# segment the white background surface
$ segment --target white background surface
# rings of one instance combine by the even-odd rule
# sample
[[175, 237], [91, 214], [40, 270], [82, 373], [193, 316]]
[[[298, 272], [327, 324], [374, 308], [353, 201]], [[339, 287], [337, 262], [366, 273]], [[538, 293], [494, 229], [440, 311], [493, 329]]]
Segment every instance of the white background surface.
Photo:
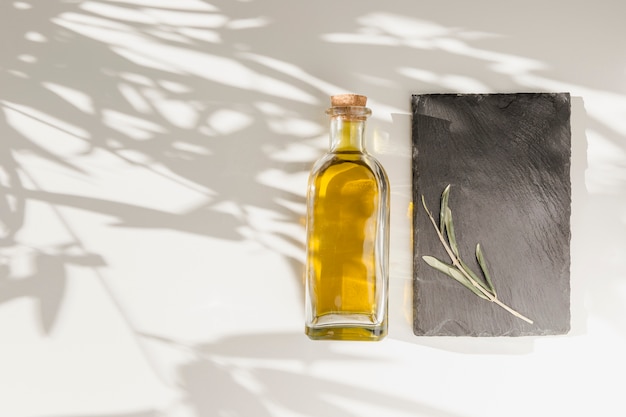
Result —
[[[0, 214], [5, 238], [0, 249], [0, 417], [411, 416], [457, 417], [514, 416], [623, 416], [626, 334], [626, 56], [624, 52], [626, 6], [620, 1], [457, 1], [377, 1], [25, 0], [1, 2], [0, 97]], [[411, 331], [410, 172], [410, 94], [434, 92], [516, 92], [520, 91], [566, 91], [572, 93], [572, 330], [569, 336], [483, 339], [414, 337]], [[313, 343], [303, 335], [303, 220], [306, 176], [312, 163], [327, 146], [327, 96], [346, 91], [370, 96], [369, 148], [389, 171], [392, 187], [390, 336], [381, 343]]]

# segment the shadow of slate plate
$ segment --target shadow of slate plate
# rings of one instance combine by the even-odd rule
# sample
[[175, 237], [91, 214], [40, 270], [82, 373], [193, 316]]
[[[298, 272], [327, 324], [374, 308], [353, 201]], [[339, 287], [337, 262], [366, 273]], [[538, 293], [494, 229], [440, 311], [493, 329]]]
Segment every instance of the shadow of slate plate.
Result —
[[[565, 334], [570, 329], [570, 286], [569, 282], [571, 189], [570, 176], [570, 96], [566, 93], [523, 93], [519, 94], [429, 94], [412, 96], [413, 132], [414, 334], [431, 336], [513, 336]], [[495, 288], [501, 301], [534, 321], [530, 324], [520, 320], [493, 303], [478, 297], [456, 281], [426, 264], [421, 257], [428, 254], [450, 264], [449, 259], [421, 204], [422, 194], [438, 222], [441, 193], [449, 183], [451, 187], [449, 199], [461, 258], [479, 275], [480, 269], [475, 257], [475, 245], [481, 243]]]

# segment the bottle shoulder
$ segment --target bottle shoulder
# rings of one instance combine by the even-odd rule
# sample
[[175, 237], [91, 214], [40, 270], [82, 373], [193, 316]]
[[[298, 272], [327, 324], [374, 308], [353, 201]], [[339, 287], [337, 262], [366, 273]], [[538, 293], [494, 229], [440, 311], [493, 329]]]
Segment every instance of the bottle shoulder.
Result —
[[387, 175], [381, 163], [373, 156], [367, 153], [355, 152], [348, 152], [332, 153], [332, 152], [324, 155], [315, 163], [311, 171], [311, 177], [318, 175], [326, 171], [333, 166], [346, 164], [347, 165], [358, 165], [373, 173], [377, 177], [387, 181]]

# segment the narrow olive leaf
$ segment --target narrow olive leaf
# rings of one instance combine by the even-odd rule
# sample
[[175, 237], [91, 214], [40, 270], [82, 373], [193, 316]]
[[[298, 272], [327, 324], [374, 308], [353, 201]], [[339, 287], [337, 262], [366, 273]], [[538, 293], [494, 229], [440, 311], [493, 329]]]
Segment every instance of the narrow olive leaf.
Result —
[[495, 296], [497, 296], [496, 291], [487, 267], [485, 258], [480, 244], [476, 244], [476, 257], [484, 275], [486, 282], [490, 289], [490, 292]]
[[446, 220], [447, 214], [448, 204], [450, 189], [450, 183], [444, 190], [442, 193], [441, 199], [440, 214], [440, 229], [441, 233], [444, 233], [444, 228], [446, 225]]
[[459, 258], [459, 252], [456, 239], [452, 217], [452, 212], [450, 208], [446, 206], [445, 215], [445, 226], [449, 243], [452, 250], [455, 255]]
[[449, 265], [431, 256], [422, 256], [423, 260], [429, 265], [435, 269], [445, 274], [454, 279], [463, 285], [477, 295], [482, 298], [488, 300], [488, 297], [478, 290], [461, 272], [451, 265]]

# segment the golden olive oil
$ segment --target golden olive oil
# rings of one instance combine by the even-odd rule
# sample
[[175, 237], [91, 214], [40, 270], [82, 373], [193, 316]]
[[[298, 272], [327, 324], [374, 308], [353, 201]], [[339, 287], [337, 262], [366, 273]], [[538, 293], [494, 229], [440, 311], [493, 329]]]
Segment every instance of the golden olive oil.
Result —
[[387, 334], [388, 240], [388, 183], [385, 172], [380, 165], [363, 147], [363, 136], [365, 117], [370, 111], [363, 106], [342, 106], [329, 109], [331, 117], [331, 150], [317, 162], [310, 175], [307, 199], [307, 258], [306, 279], [307, 315], [306, 332], [311, 339], [351, 340], [380, 340]]

